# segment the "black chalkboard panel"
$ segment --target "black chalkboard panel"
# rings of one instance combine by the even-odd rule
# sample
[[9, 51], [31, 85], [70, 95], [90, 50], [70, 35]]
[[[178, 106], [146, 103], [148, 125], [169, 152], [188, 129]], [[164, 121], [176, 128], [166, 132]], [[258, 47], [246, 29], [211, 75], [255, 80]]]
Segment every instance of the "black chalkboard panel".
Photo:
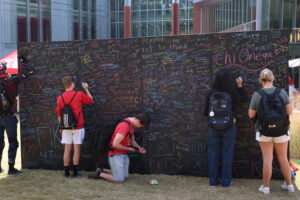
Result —
[[[19, 54], [26, 55], [35, 69], [35, 74], [24, 81], [20, 88], [22, 145], [22, 163], [24, 168], [37, 168], [58, 169], [62, 168], [62, 157], [63, 147], [60, 143], [60, 137], [55, 110], [56, 99], [63, 91], [61, 77], [67, 74], [74, 76], [78, 87], [81, 82], [88, 82], [95, 101], [94, 105], [84, 106], [86, 137], [82, 148], [81, 169], [91, 170], [95, 168], [92, 154], [89, 150], [87, 140], [102, 126], [120, 117], [131, 116], [139, 112], [147, 112], [151, 117], [151, 124], [149, 128], [137, 133], [136, 138], [148, 151], [147, 155], [131, 154], [131, 172], [150, 173], [183, 174], [208, 176], [207, 139], [207, 122], [203, 114], [205, 98], [217, 71], [223, 68], [238, 70], [243, 74], [245, 81], [245, 87], [249, 95], [248, 102], [244, 103], [238, 115], [238, 134], [233, 167], [234, 176], [247, 178], [261, 177], [262, 160], [260, 150], [256, 141], [253, 125], [247, 116], [248, 105], [253, 92], [259, 88], [258, 75], [260, 70], [266, 67], [274, 71], [276, 78], [276, 86], [286, 88], [287, 84], [288, 38], [288, 31], [284, 30], [264, 31], [175, 36], [107, 40], [73, 41], [18, 44]], [[275, 165], [273, 172], [275, 178], [280, 176], [279, 166]]]

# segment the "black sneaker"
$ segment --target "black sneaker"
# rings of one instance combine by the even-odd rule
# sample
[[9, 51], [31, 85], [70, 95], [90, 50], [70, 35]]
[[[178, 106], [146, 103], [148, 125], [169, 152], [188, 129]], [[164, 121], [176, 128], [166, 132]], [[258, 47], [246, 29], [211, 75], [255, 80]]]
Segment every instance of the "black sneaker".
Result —
[[23, 172], [14, 168], [12, 169], [11, 169], [8, 171], [8, 175], [13, 175], [20, 174]]
[[0, 168], [0, 173], [4, 172], [4, 170]]
[[99, 176], [102, 171], [102, 168], [98, 168], [96, 171], [90, 174], [89, 174], [88, 178], [93, 179], [99, 179], [100, 177]]
[[77, 178], [83, 176], [79, 173], [75, 173], [77, 174], [73, 174], [72, 177], [73, 178]]

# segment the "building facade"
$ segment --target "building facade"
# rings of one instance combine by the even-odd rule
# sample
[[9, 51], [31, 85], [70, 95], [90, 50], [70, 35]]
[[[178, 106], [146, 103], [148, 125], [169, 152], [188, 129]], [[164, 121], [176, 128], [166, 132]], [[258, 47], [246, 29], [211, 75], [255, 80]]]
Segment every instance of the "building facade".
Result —
[[0, 3], [0, 27], [6, 27], [0, 29], [0, 57], [4, 56], [16, 49], [16, 42], [32, 42], [55, 41], [75, 40], [98, 39], [104, 39], [109, 38], [110, 29], [109, 26], [109, 0], [2, 0]]
[[[0, 52], [0, 57], [5, 55], [16, 49], [16, 42], [33, 42], [94, 39], [124, 38], [124, 32], [129, 30], [129, 37], [140, 37], [170, 35], [174, 35], [174, 26], [178, 23], [178, 30], [175, 34], [209, 33], [227, 31], [243, 31], [288, 28], [291, 33], [291, 45], [290, 57], [295, 58], [300, 57], [300, 52], [298, 48], [298, 43], [300, 39], [300, 0], [1, 0], [0, 5]], [[130, 6], [129, 12], [126, 18], [126, 8]]]

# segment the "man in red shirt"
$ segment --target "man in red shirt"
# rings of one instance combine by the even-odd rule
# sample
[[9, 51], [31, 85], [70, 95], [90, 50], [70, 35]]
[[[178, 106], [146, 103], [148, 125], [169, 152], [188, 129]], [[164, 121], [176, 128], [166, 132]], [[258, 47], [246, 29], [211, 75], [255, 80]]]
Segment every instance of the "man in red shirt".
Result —
[[111, 150], [109, 150], [108, 154], [109, 158], [109, 162], [111, 170], [104, 169], [98, 168], [94, 174], [89, 177], [92, 178], [102, 178], [107, 180], [111, 182], [122, 183], [128, 178], [129, 166], [129, 159], [127, 153], [129, 151], [133, 152], [137, 150], [134, 149], [137, 148], [140, 153], [145, 154], [147, 149], [142, 148], [135, 140], [134, 133], [137, 128], [142, 128], [148, 126], [150, 120], [147, 114], [142, 113], [135, 116], [136, 117], [131, 117], [125, 118], [126, 122], [123, 121], [118, 124], [115, 129], [110, 143]]
[[62, 144], [65, 144], [63, 160], [65, 169], [65, 176], [68, 177], [70, 176], [69, 168], [70, 160], [70, 155], [73, 143], [74, 148], [73, 163], [73, 177], [78, 177], [78, 168], [80, 156], [80, 146], [84, 138], [85, 133], [84, 124], [84, 119], [82, 109], [82, 104], [91, 104], [94, 102], [91, 94], [88, 88], [89, 87], [87, 83], [83, 83], [82, 86], [86, 93], [79, 91], [76, 92], [74, 89], [75, 85], [74, 80], [72, 76], [65, 76], [62, 80], [65, 90], [65, 92], [57, 98], [57, 103], [56, 110], [58, 118], [59, 124], [61, 121], [62, 110], [64, 106], [63, 100], [67, 105], [69, 103], [75, 117], [77, 123], [77, 127], [72, 129], [65, 129], [61, 131], [62, 135]]

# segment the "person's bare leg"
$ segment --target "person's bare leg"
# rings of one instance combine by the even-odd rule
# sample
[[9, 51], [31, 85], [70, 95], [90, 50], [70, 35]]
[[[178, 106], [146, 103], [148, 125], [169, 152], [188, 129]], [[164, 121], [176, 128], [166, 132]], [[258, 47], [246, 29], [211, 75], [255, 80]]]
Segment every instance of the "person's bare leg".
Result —
[[120, 183], [120, 184], [125, 182], [123, 181], [115, 181], [115, 180], [112, 175], [113, 174], [110, 174], [102, 172], [102, 173], [99, 174], [99, 177], [108, 181], [115, 183]]
[[273, 142], [259, 142], [260, 147], [262, 152], [263, 158], [263, 183], [264, 187], [269, 187], [270, 183], [270, 181], [272, 174], [272, 169], [273, 153], [273, 149], [274, 145]]
[[283, 142], [285, 143], [276, 143], [274, 144], [277, 157], [277, 159], [279, 162], [281, 171], [284, 177], [286, 184], [289, 185], [291, 184], [290, 164], [289, 163], [287, 156], [288, 142]]

